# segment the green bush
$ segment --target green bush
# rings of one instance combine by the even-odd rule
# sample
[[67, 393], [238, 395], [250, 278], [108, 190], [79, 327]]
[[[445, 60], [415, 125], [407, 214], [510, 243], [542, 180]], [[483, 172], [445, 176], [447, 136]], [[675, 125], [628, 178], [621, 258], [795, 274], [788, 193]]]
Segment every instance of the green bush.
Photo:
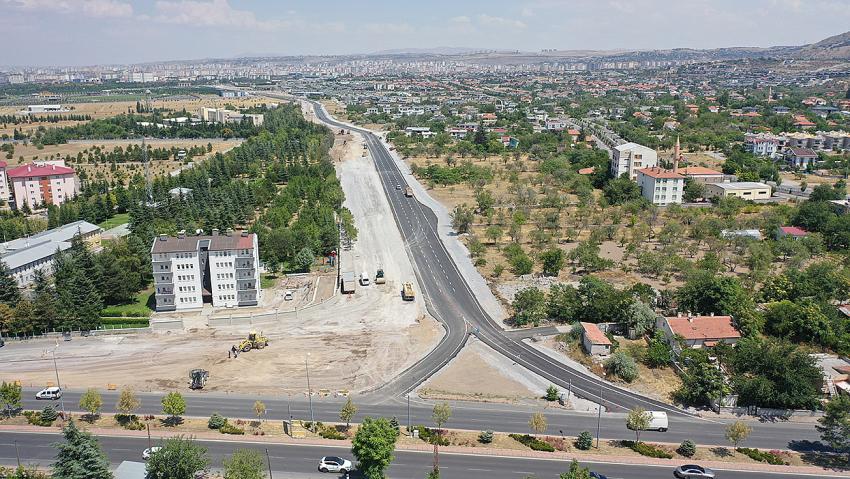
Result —
[[208, 429], [220, 429], [227, 424], [227, 419], [218, 413], [213, 413], [210, 417], [208, 421]]
[[688, 458], [693, 457], [696, 452], [696, 447], [695, 443], [689, 440], [684, 440], [681, 444], [677, 450], [678, 453], [683, 456]]
[[763, 462], [773, 465], [788, 465], [788, 463], [780, 457], [774, 453], [751, 448], [736, 448], [736, 451], [745, 455], [756, 461]]
[[554, 452], [555, 448], [551, 444], [547, 443], [527, 434], [511, 434], [508, 436], [533, 450], [537, 451]]
[[605, 361], [604, 366], [607, 373], [618, 377], [624, 381], [629, 383], [635, 380], [638, 376], [638, 371], [636, 363], [633, 358], [621, 351], [613, 354], [609, 359]]
[[321, 430], [319, 434], [322, 438], [336, 440], [342, 440], [346, 439], [346, 436], [335, 428], [333, 427], [326, 427]]
[[593, 442], [593, 438], [590, 432], [586, 431], [582, 431], [576, 439], [575, 444], [576, 448], [580, 450], [588, 450], [592, 448]]
[[488, 444], [492, 443], [494, 436], [494, 435], [493, 431], [487, 430], [488, 431], [483, 431], [479, 434], [478, 439], [479, 442], [483, 444]]
[[224, 434], [237, 435], [244, 435], [244, 429], [238, 427], [233, 425], [226, 421], [223, 426], [218, 429], [220, 433]]
[[421, 425], [419, 425], [415, 427], [418, 432], [420, 439], [428, 443], [432, 444], [436, 444], [442, 446], [446, 446], [450, 445], [449, 440], [441, 436], [434, 430]]
[[56, 420], [59, 415], [57, 410], [55, 406], [51, 405], [46, 405], [41, 412], [41, 419], [49, 424]]
[[644, 456], [655, 458], [659, 458], [670, 459], [674, 456], [667, 451], [643, 442], [623, 441], [623, 445]]
[[559, 392], [558, 388], [554, 385], [550, 385], [547, 389], [546, 391], [545, 398], [547, 401], [557, 401], [559, 396]]
[[29, 424], [39, 426], [46, 427], [51, 426], [53, 421], [48, 421], [43, 418], [41, 412], [35, 411], [24, 411], [23, 414], [26, 417]]

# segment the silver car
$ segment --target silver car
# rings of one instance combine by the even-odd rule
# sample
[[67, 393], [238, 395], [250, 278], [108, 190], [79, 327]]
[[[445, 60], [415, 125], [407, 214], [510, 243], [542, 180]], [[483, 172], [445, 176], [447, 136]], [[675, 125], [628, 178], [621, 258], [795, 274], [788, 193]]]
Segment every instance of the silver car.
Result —
[[708, 468], [697, 465], [681, 465], [675, 469], [673, 474], [676, 478], [683, 479], [713, 479], [716, 477], [714, 471]]
[[348, 460], [339, 457], [331, 456], [327, 456], [321, 458], [318, 468], [319, 471], [324, 473], [331, 472], [335, 472], [344, 474], [350, 472], [352, 469], [352, 463]]

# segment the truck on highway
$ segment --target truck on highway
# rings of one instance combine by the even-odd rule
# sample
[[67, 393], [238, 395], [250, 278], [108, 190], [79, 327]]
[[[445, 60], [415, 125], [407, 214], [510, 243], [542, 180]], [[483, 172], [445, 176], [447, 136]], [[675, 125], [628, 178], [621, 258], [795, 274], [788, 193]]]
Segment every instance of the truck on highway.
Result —
[[402, 299], [405, 301], [412, 301], [415, 299], [415, 295], [412, 283], [408, 282], [404, 282], [402, 289]]
[[356, 277], [354, 271], [346, 271], [341, 273], [340, 284], [341, 292], [344, 294], [353, 294], [355, 290], [356, 284]]
[[408, 187], [405, 187], [404, 193], [405, 197], [413, 197], [413, 192], [411, 187], [407, 186]]

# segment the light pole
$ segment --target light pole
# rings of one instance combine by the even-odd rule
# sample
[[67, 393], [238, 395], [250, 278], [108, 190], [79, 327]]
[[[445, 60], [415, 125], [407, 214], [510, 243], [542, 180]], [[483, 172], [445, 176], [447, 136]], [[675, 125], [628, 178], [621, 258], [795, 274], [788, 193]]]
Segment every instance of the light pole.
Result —
[[599, 449], [600, 424], [601, 422], [601, 410], [603, 406], [602, 404], [604, 401], [602, 397], [603, 392], [603, 388], [600, 383], [600, 402], [598, 406], [597, 428], [596, 441], [596, 448]]
[[314, 418], [314, 414], [312, 400], [312, 394], [310, 384], [309, 371], [308, 360], [311, 354], [308, 352], [305, 358], [305, 366], [307, 382], [308, 392], [308, 398], [310, 410], [311, 428], [313, 427]]
[[[60, 401], [60, 405], [62, 410], [63, 418], [66, 416], [66, 410], [65, 412], [64, 402], [61, 385], [59, 377], [58, 368], [55, 356], [55, 347], [51, 352], [54, 365], [55, 374], [56, 376], [57, 386], [59, 389], [60, 393], [59, 397]], [[56, 347], [58, 348], [58, 342]]]
[[408, 435], [412, 435], [411, 423], [410, 404], [410, 393], [408, 393], [407, 396], [407, 425]]

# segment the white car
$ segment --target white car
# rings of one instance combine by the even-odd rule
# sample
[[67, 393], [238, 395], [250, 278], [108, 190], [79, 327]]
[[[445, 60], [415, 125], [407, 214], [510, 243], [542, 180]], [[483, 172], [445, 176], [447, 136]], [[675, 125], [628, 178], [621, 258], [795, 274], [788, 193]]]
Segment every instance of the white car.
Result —
[[326, 456], [321, 459], [318, 468], [319, 471], [324, 473], [331, 472], [343, 473], [344, 474], [350, 472], [352, 469], [352, 462], [339, 457], [331, 456]]
[[62, 392], [61, 388], [57, 387], [48, 387], [36, 393], [35, 398], [38, 400], [57, 400], [62, 396]]
[[370, 278], [368, 274], [369, 273], [363, 272], [360, 276], [360, 284], [363, 286], [368, 286], [370, 283]]
[[291, 290], [286, 290], [284, 293], [284, 300], [287, 301], [292, 301], [294, 298], [294, 292]]
[[142, 453], [142, 459], [146, 461], [150, 459], [151, 455], [152, 455], [162, 449], [160, 446], [155, 446], [150, 448], [146, 448]]

